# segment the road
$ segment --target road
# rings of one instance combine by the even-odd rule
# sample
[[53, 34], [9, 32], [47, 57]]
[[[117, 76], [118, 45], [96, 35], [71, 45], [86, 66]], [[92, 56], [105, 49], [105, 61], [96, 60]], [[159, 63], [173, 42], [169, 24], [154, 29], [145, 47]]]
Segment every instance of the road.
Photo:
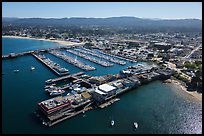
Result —
[[201, 44], [198, 46], [190, 52], [191, 53], [187, 55], [183, 58], [191, 58], [189, 57], [203, 45]]

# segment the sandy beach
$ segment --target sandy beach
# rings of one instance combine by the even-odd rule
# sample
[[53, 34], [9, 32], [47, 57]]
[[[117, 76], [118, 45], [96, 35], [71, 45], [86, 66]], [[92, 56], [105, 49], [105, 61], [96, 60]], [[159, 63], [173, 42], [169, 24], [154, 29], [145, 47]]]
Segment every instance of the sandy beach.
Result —
[[66, 46], [75, 45], [80, 45], [85, 43], [82, 42], [80, 43], [67, 41], [61, 40], [54, 40], [39, 38], [35, 38], [27, 37], [13, 36], [2, 36], [3, 39], [3, 37], [8, 38], [13, 38], [26, 39], [39, 40], [53, 42], [61, 44]]
[[187, 91], [187, 88], [178, 81], [179, 80], [168, 79], [167, 81], [166, 79], [166, 84], [167, 84], [171, 86], [173, 86], [179, 90], [180, 90], [186, 93], [195, 98], [199, 101], [202, 102], [202, 93], [198, 93], [197, 91], [191, 92], [192, 91]]

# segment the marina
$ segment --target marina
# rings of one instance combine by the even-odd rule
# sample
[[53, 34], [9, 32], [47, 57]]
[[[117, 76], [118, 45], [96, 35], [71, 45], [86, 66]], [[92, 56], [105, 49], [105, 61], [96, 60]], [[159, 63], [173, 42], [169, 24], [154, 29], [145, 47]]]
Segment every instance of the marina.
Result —
[[119, 54], [115, 55], [109, 53], [105, 53], [105, 52], [99, 50], [100, 53], [106, 55], [117, 58], [128, 61], [132, 62], [136, 62], [138, 61], [134, 60], [120, 56]]
[[44, 64], [58, 75], [60, 76], [69, 74], [69, 70], [65, 68], [63, 68], [58, 64], [52, 61], [48, 58], [47, 59], [44, 55], [36, 53], [33, 53], [31, 54], [41, 62]]
[[67, 52], [71, 53], [78, 56], [86, 59], [93, 62], [102, 66], [107, 67], [113, 66], [114, 65], [110, 63], [105, 61], [99, 60], [99, 59], [86, 54], [72, 50], [67, 50]]
[[54, 55], [58, 57], [71, 64], [81, 69], [86, 71], [95, 70], [95, 68], [94, 67], [84, 63], [80, 61], [75, 58], [75, 59], [68, 56], [63, 53], [60, 52], [55, 50], [56, 51], [50, 51], [49, 53]]
[[[79, 72], [74, 74], [70, 74], [68, 69], [63, 68], [58, 64], [52, 61], [40, 52], [30, 53], [38, 60], [44, 64], [61, 77], [46, 80], [44, 89], [52, 98], [38, 103], [38, 108], [37, 112], [39, 112], [38, 116], [42, 118], [42, 123], [48, 126], [52, 126], [64, 120], [75, 116], [81, 113], [85, 113], [86, 109], [94, 109], [99, 108], [103, 109], [107, 107], [120, 100], [119, 95], [132, 89], [142, 85], [153, 81], [159, 79], [164, 80], [170, 78], [171, 72], [159, 70], [151, 71], [154, 67], [149, 67], [142, 65], [138, 65], [127, 67], [119, 72], [118, 74], [114, 75], [111, 74], [103, 77], [105, 77], [102, 82], [101, 79], [95, 76], [86, 75], [85, 72]], [[120, 65], [125, 65], [124, 61], [120, 61], [111, 56], [108, 57], [108, 55], [104, 53], [104, 55], [97, 55], [96, 52], [86, 49], [81, 49], [77, 48], [75, 49], [71, 49], [65, 50], [68, 52], [93, 62], [102, 66], [107, 67], [113, 66], [113, 64], [98, 59], [105, 59], [112, 62], [116, 63]], [[77, 57], [75, 59], [66, 55], [59, 50], [53, 49], [47, 52], [77, 67], [86, 71], [95, 70], [95, 68], [78, 60]], [[35, 69], [35, 67], [31, 66], [31, 71]]]
[[96, 53], [96, 51], [87, 49], [88, 48], [75, 48], [77, 49], [73, 49], [82, 53], [83, 53], [87, 54], [101, 58], [102, 58], [111, 62], [122, 65], [125, 65], [126, 63], [127, 62], [123, 61], [117, 59], [112, 56], [110, 57], [106, 55], [107, 56]]

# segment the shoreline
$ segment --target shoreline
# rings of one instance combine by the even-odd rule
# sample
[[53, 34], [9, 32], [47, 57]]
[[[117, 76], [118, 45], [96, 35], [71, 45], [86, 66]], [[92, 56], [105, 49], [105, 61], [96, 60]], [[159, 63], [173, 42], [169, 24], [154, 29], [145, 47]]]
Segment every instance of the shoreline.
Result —
[[34, 38], [28, 37], [14, 36], [2, 36], [2, 38], [10, 38], [25, 39], [35, 40], [46, 41], [58, 43], [65, 46], [78, 45], [85, 44], [83, 43], [79, 43], [67, 41], [61, 40], [53, 40], [41, 38]]
[[187, 94], [188, 94], [197, 100], [201, 102], [202, 102], [202, 93], [198, 93], [197, 91], [192, 91], [192, 92], [187, 90], [187, 88], [183, 85], [180, 83], [180, 81], [173, 79], [170, 79], [166, 80], [165, 84], [170, 85], [168, 86], [172, 86], [179, 90], [181, 90], [181, 91], [186, 93]]

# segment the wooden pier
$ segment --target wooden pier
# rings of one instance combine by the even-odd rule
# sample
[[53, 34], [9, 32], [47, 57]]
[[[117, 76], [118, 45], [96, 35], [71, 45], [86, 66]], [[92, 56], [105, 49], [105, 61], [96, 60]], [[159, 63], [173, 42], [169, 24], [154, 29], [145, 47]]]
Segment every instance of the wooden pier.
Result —
[[49, 48], [45, 49], [40, 49], [28, 51], [23, 52], [19, 53], [11, 53], [6, 55], [2, 55], [2, 59], [6, 59], [19, 57], [20, 56], [29, 55], [33, 53], [44, 52], [50, 51], [53, 50], [63, 49], [67, 49], [67, 48], [62, 46], [62, 47]]

